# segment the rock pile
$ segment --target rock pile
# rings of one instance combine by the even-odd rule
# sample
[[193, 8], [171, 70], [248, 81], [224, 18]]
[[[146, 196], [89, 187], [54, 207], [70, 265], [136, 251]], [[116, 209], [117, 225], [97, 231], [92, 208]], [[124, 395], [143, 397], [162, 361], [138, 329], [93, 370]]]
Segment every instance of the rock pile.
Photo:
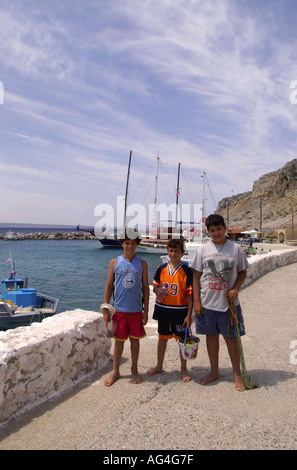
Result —
[[[34, 240], [52, 240], [50, 239], [56, 240], [67, 239], [72, 240], [95, 240], [96, 238], [95, 236], [89, 233], [81, 232], [63, 232], [59, 231], [54, 233], [50, 232], [44, 233], [40, 232], [26, 233], [17, 233], [18, 239], [25, 240], [25, 239]], [[0, 234], [0, 239], [5, 239], [7, 234]]]

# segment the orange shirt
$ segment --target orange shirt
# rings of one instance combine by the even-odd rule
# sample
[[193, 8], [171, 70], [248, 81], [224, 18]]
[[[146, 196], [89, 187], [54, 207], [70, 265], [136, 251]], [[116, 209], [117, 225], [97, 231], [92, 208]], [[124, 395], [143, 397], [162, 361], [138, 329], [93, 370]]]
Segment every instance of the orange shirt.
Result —
[[153, 286], [162, 287], [162, 286], [167, 287], [168, 291], [162, 303], [156, 302], [153, 318], [164, 321], [176, 321], [187, 314], [187, 295], [192, 293], [192, 271], [186, 264], [180, 263], [172, 272], [168, 262], [158, 267], [153, 280]]

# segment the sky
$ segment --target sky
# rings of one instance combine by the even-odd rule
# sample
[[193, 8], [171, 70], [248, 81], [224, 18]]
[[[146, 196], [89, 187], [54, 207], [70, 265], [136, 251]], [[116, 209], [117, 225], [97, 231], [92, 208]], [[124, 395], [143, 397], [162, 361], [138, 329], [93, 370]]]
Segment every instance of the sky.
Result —
[[176, 201], [178, 166], [180, 162], [179, 204], [201, 204], [205, 190], [205, 214], [213, 213], [222, 198], [252, 190], [253, 184], [260, 176], [277, 170], [296, 157], [297, 101], [297, 13], [295, 0], [13, 0], [0, 0], [0, 189], [1, 201], [0, 222], [94, 226], [100, 219], [98, 207], [111, 207], [116, 213], [125, 193], [128, 159], [132, 150], [128, 204], [152, 204], [155, 197], [157, 158], [159, 162], [157, 201], [168, 205]]

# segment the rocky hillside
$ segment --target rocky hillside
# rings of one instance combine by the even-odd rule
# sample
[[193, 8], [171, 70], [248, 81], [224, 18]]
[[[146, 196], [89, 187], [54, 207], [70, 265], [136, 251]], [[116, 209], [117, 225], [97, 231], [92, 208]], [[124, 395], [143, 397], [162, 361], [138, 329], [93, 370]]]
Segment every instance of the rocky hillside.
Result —
[[225, 198], [220, 201], [216, 212], [222, 215], [225, 219], [225, 221], [229, 220], [229, 225], [233, 229], [249, 230], [252, 229], [260, 230], [261, 221], [262, 219], [262, 233], [266, 236], [271, 236], [275, 235], [277, 229], [291, 229], [292, 225], [292, 210], [294, 214], [294, 228], [297, 224], [297, 158], [287, 163], [282, 169], [261, 176], [254, 184], [252, 191]]

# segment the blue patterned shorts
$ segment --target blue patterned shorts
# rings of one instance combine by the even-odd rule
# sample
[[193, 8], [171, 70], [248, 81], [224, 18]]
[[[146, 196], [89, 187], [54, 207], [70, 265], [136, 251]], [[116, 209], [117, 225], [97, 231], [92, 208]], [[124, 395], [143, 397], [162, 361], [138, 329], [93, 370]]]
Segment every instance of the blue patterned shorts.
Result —
[[[232, 315], [230, 309], [224, 312], [211, 310], [204, 308], [202, 317], [195, 316], [196, 332], [198, 334], [204, 334], [208, 335], [221, 334], [225, 337], [229, 337], [231, 338], [236, 337], [235, 327], [234, 325], [235, 319], [232, 326], [231, 321]], [[240, 335], [242, 336], [245, 335], [245, 329], [241, 306], [239, 304], [236, 308], [237, 317], [239, 322]]]

